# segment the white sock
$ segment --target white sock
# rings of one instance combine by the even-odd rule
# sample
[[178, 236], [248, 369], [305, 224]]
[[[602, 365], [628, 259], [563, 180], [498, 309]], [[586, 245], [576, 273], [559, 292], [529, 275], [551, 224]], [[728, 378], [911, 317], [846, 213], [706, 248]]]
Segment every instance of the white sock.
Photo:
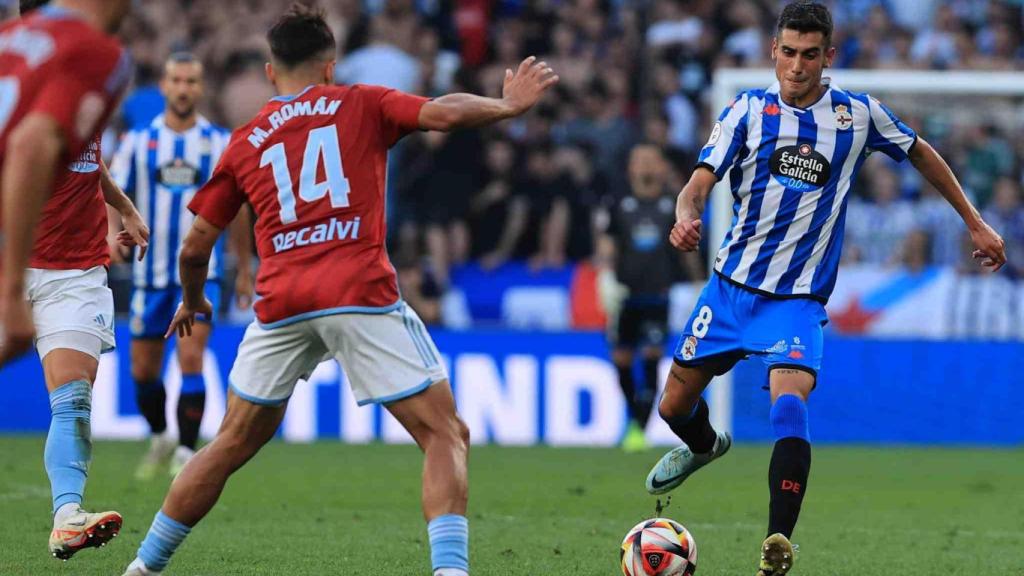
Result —
[[443, 568], [435, 571], [433, 576], [469, 576], [468, 572], [464, 571], [460, 569], [450, 568]]
[[68, 503], [61, 506], [56, 512], [54, 516], [54, 526], [56, 527], [64, 523], [69, 518], [81, 510], [79, 503]]
[[140, 558], [136, 557], [134, 561], [128, 566], [127, 570], [138, 569], [145, 574], [152, 575], [157, 575], [161, 574], [160, 572], [152, 571], [147, 568], [145, 564]]

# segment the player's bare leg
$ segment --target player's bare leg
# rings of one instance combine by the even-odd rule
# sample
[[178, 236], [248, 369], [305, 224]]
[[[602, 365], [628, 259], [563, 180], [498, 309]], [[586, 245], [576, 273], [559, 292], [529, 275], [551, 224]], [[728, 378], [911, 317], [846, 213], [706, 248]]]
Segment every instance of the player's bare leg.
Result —
[[151, 428], [150, 447], [135, 471], [135, 478], [142, 480], [152, 479], [158, 471], [167, 465], [177, 445], [177, 441], [167, 433], [166, 410], [166, 394], [162, 377], [163, 360], [165, 349], [165, 340], [161, 338], [134, 338], [131, 343], [131, 371], [135, 385], [137, 406]]
[[388, 409], [413, 437], [424, 453], [422, 506], [430, 538], [435, 575], [458, 576], [468, 574], [468, 525], [465, 518], [468, 498], [468, 476], [467, 467], [469, 443], [469, 430], [458, 416], [449, 384], [446, 380], [431, 386], [421, 393], [388, 405]]
[[[119, 532], [122, 522], [122, 516], [115, 512], [91, 513], [83, 511], [81, 507], [92, 449], [90, 426], [91, 406], [91, 389], [96, 377], [99, 362], [95, 357], [77, 350], [58, 348], [46, 353], [42, 360], [43, 369], [51, 404], [52, 418], [44, 455], [44, 460], [53, 495], [54, 522], [49, 541], [49, 549], [52, 556], [66, 560], [83, 548], [103, 546]], [[83, 335], [86, 340], [94, 339], [97, 354], [101, 346], [98, 337]]]
[[772, 404], [771, 420], [776, 439], [769, 470], [770, 505], [768, 535], [762, 546], [758, 576], [781, 576], [790, 570], [795, 560], [793, 546], [789, 543], [798, 518], [808, 479], [811, 460], [806, 401], [815, 385], [815, 377], [811, 372], [788, 366], [771, 369], [769, 377]]
[[717, 433], [710, 424], [708, 406], [700, 395], [708, 385], [716, 372], [713, 365], [690, 367], [673, 363], [659, 407], [659, 415], [685, 444], [666, 453], [652, 469], [648, 475], [646, 485], [648, 492], [660, 495], [677, 487], [694, 472], [727, 452], [732, 444], [729, 433]]
[[203, 373], [203, 360], [206, 347], [211, 331], [211, 324], [198, 322], [192, 326], [192, 336], [177, 339], [177, 353], [182, 381], [177, 408], [177, 420], [179, 428], [179, 440], [170, 464], [170, 473], [173, 477], [180, 472], [188, 461], [195, 453], [200, 427], [205, 409], [206, 389]]
[[149, 574], [161, 572], [170, 560], [171, 556], [190, 531], [215, 505], [229, 477], [247, 462], [273, 437], [285, 414], [286, 406], [261, 406], [242, 399], [229, 391], [227, 413], [215, 439], [194, 455], [173, 482], [166, 498], [139, 550], [136, 559], [128, 569], [128, 574]]

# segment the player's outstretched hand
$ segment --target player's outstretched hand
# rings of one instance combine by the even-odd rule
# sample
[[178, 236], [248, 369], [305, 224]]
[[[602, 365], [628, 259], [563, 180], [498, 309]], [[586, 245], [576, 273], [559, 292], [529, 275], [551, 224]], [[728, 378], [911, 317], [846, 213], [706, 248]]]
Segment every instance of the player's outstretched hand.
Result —
[[696, 250], [701, 239], [702, 222], [699, 218], [691, 221], [685, 221], [677, 222], [671, 230], [669, 238], [672, 245], [676, 248], [684, 252], [688, 252]]
[[1007, 261], [1005, 250], [1005, 243], [1001, 236], [997, 233], [985, 222], [981, 222], [980, 226], [970, 231], [971, 238], [972, 242], [976, 249], [973, 253], [973, 258], [978, 259], [982, 259], [982, 265], [991, 269], [992, 272], [998, 271]]
[[122, 214], [122, 222], [124, 229], [117, 235], [117, 240], [120, 245], [130, 248], [138, 245], [139, 249], [138, 261], [142, 261], [147, 251], [150, 235], [150, 231], [141, 216], [137, 211], [133, 210], [128, 214]]
[[23, 298], [0, 299], [0, 367], [26, 352], [31, 348], [35, 333], [31, 310], [28, 301]]
[[559, 78], [546, 62], [536, 62], [536, 57], [531, 56], [522, 61], [515, 72], [510, 69], [506, 69], [503, 90], [503, 98], [512, 105], [517, 115], [525, 112], [537, 103], [546, 90], [558, 82]]
[[179, 338], [192, 335], [192, 328], [197, 314], [203, 314], [210, 318], [213, 312], [212, 305], [209, 300], [204, 297], [203, 302], [198, 308], [194, 309], [187, 308], [184, 303], [180, 304], [164, 337], [168, 339], [176, 333]]

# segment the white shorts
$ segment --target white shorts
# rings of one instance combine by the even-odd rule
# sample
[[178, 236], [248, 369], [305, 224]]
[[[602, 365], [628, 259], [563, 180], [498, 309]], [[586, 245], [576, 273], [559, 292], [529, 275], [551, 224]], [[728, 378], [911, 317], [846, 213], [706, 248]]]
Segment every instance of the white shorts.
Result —
[[[105, 267], [95, 267], [88, 270], [53, 270], [29, 268], [26, 272], [26, 295], [31, 305], [36, 333], [36, 347], [41, 358], [54, 349], [63, 348], [74, 349], [99, 359], [99, 353], [113, 350], [115, 346], [114, 331], [114, 306], [113, 295], [107, 284], [107, 271]], [[98, 351], [90, 342], [96, 341], [91, 338], [83, 338], [82, 334], [94, 336], [102, 343]]]
[[333, 357], [339, 362], [346, 375], [358, 404], [389, 403], [417, 394], [435, 383], [448, 378], [436, 347], [416, 313], [403, 302], [398, 309], [379, 314], [349, 313], [325, 315], [266, 330], [254, 321], [247, 329], [229, 378], [230, 388], [241, 398], [260, 405], [277, 406], [287, 401], [299, 379], [307, 379], [320, 362]]

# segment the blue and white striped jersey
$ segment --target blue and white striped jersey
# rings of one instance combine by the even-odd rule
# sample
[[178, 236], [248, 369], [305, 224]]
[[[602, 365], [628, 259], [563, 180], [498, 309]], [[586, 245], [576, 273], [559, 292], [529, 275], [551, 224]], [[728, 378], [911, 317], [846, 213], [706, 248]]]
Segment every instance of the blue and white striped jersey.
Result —
[[715, 270], [734, 282], [754, 290], [779, 296], [806, 295], [826, 302], [835, 286], [841, 252], [847, 201], [852, 182], [869, 153], [880, 150], [899, 162], [906, 158], [918, 136], [881, 103], [867, 95], [849, 92], [831, 84], [817, 103], [803, 109], [790, 106], [781, 101], [778, 82], [771, 89], [742, 92], [722, 113], [698, 159], [698, 165], [712, 170], [720, 180], [728, 173], [734, 202], [732, 223], [716, 259]]
[[[133, 277], [136, 288], [162, 289], [181, 285], [177, 262], [182, 243], [195, 218], [187, 207], [198, 189], [208, 181], [230, 138], [231, 133], [200, 116], [196, 125], [182, 134], [168, 129], [161, 114], [149, 126], [132, 130], [124, 135], [111, 167], [112, 178], [125, 192], [134, 197], [136, 206], [151, 230], [149, 251], [142, 262], [134, 262]], [[219, 241], [210, 263], [210, 279], [220, 277], [223, 260], [223, 242]]]

